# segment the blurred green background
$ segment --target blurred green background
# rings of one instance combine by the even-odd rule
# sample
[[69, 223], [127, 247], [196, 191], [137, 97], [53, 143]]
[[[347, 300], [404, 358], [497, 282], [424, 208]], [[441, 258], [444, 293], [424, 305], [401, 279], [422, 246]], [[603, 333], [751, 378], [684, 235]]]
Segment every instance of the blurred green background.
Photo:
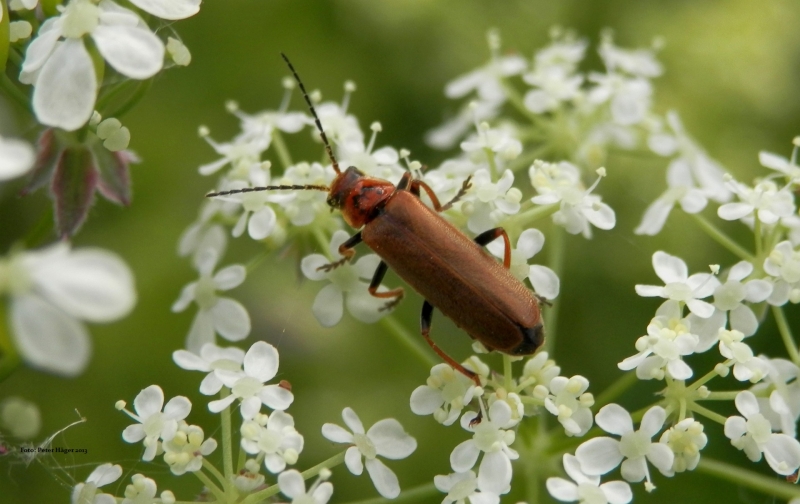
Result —
[[[141, 446], [123, 443], [120, 432], [131, 421], [112, 407], [118, 398], [131, 402], [140, 389], [157, 382], [169, 397], [186, 394], [195, 404], [189, 419], [214, 437], [216, 421], [197, 389], [203, 374], [181, 371], [171, 362], [171, 352], [182, 345], [195, 309], [176, 315], [169, 311], [182, 286], [196, 277], [188, 261], [177, 257], [176, 244], [181, 231], [194, 220], [203, 195], [214, 183], [197, 175], [196, 167], [218, 157], [197, 135], [198, 126], [205, 123], [217, 140], [228, 140], [237, 130], [237, 121], [224, 111], [224, 100], [236, 99], [246, 112], [278, 107], [282, 94], [281, 79], [287, 72], [278, 52], [289, 54], [310, 89], [320, 88], [326, 98], [338, 100], [346, 78], [359, 84], [350, 107], [365, 129], [375, 119], [384, 125], [378, 144], [410, 148], [414, 157], [434, 166], [447, 155], [425, 147], [422, 134], [458, 109], [442, 95], [445, 82], [487, 61], [486, 30], [499, 28], [506, 48], [528, 56], [548, 42], [548, 29], [557, 23], [597, 42], [601, 28], [611, 27], [622, 47], [648, 46], [655, 35], [667, 42], [660, 55], [667, 73], [656, 81], [655, 111], [679, 110], [689, 131], [731, 172], [745, 181], [766, 172], [756, 163], [759, 149], [789, 155], [791, 138], [800, 133], [800, 4], [795, 0], [766, 1], [658, 0], [549, 1], [387, 0], [308, 1], [304, 0], [207, 0], [198, 15], [173, 25], [193, 54], [192, 65], [162, 74], [145, 100], [123, 122], [132, 132], [131, 146], [144, 161], [133, 168], [134, 204], [124, 209], [99, 200], [74, 245], [105, 247], [121, 255], [135, 271], [139, 301], [131, 316], [115, 324], [91, 327], [95, 354], [85, 374], [70, 381], [22, 368], [0, 385], [0, 398], [16, 393], [39, 404], [45, 421], [41, 438], [76, 420], [76, 409], [88, 420], [57, 438], [55, 446], [88, 447], [88, 455], [39, 459], [27, 468], [8, 457], [0, 460], [0, 503], [67, 502], [71, 484], [84, 480], [96, 465], [109, 461], [155, 478], [161, 489], [173, 489], [178, 497], [190, 498], [202, 488], [194, 477], [173, 478], [164, 464], [141, 463]], [[384, 417], [397, 417], [420, 444], [411, 458], [389, 463], [406, 489], [449, 471], [449, 451], [467, 436], [458, 427], [444, 428], [428, 417], [415, 417], [408, 408], [409, 393], [428, 378], [428, 368], [377, 325], [365, 326], [348, 317], [333, 330], [320, 328], [310, 311], [320, 284], [299, 281], [292, 255], [270, 258], [231, 295], [246, 305], [253, 321], [252, 335], [277, 345], [281, 356], [280, 377], [292, 382], [296, 399], [290, 410], [307, 442], [297, 467], [306, 469], [339, 451], [319, 435], [322, 422], [341, 422], [342, 407], [353, 406], [367, 426]], [[647, 205], [664, 189], [664, 160], [619, 153], [607, 161], [609, 175], [598, 191], [617, 212], [617, 228], [596, 234], [591, 243], [569, 235], [560, 298], [559, 342], [554, 353], [564, 375], [584, 374], [596, 395], [621, 374], [615, 364], [634, 352], [633, 343], [643, 332], [659, 303], [635, 296], [633, 284], [658, 282], [650, 264], [651, 253], [660, 249], [684, 257], [692, 271], [703, 271], [711, 262], [731, 266], [734, 258], [703, 235], [677, 211], [659, 237], [637, 237], [632, 232]], [[694, 473], [670, 479], [655, 474], [656, 492], [646, 497], [636, 484], [637, 501], [658, 503], [775, 502], [769, 497]], [[0, 186], [0, 251], [4, 252], [51, 208], [43, 191], [22, 200], [15, 196], [21, 180]], [[356, 479], [341, 466], [334, 471], [334, 503], [377, 496], [366, 474]], [[468, 339], [441, 316], [435, 319], [435, 338], [458, 359], [470, 352]], [[746, 464], [745, 456], [731, 447], [719, 426], [706, 421], [710, 455]], [[784, 356], [770, 319], [752, 343], [755, 351]], [[638, 384], [621, 402], [632, 410], [651, 402], [657, 383]], [[421, 299], [412, 294], [397, 311], [397, 317], [416, 332]], [[14, 117], [6, 106], [0, 133], [34, 133], [25, 117]], [[247, 239], [233, 244], [223, 263], [246, 261], [257, 248]], [[733, 222], [724, 229], [744, 240], [744, 227]], [[700, 357], [689, 362], [702, 372], [714, 364]], [[600, 69], [594, 43], [586, 61]], [[524, 498], [521, 484], [503, 502]], [[121, 496], [127, 475], [109, 488]], [[790, 321], [799, 331], [797, 311], [789, 310]], [[294, 158], [316, 158], [315, 150]], [[293, 108], [303, 110], [296, 95]], [[388, 285], [400, 283], [390, 274]]]

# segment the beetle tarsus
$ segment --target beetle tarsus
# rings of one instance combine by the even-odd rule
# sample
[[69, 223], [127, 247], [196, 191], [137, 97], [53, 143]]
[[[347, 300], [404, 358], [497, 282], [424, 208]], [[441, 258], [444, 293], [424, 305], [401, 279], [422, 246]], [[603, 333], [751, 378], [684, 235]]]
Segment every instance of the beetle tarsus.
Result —
[[472, 419], [469, 423], [469, 427], [474, 427], [482, 422], [482, 412], [478, 410], [478, 413], [476, 417]]
[[334, 262], [323, 265], [317, 268], [317, 271], [329, 272], [341, 266], [350, 260], [350, 257], [346, 257]]
[[547, 299], [546, 297], [538, 295], [539, 294], [533, 293], [534, 296], [538, 302], [540, 304], [547, 305], [545, 306], [551, 307], [553, 306], [552, 302]]
[[403, 299], [404, 295], [402, 292], [394, 298], [383, 305], [378, 311], [388, 311], [394, 309], [400, 302]]

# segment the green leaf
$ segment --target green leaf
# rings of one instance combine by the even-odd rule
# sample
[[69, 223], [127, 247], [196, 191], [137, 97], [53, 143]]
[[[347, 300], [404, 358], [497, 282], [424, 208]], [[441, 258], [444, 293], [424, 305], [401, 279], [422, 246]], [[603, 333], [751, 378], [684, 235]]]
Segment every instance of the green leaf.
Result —
[[56, 229], [59, 236], [63, 238], [74, 235], [85, 220], [93, 201], [93, 195], [98, 183], [98, 173], [95, 163], [95, 159], [90, 150], [82, 145], [65, 149], [58, 158], [51, 188], [55, 201]]
[[5, 69], [8, 57], [10, 41], [9, 40], [9, 15], [6, 3], [4, 2], [0, 2], [0, 72], [5, 71]]

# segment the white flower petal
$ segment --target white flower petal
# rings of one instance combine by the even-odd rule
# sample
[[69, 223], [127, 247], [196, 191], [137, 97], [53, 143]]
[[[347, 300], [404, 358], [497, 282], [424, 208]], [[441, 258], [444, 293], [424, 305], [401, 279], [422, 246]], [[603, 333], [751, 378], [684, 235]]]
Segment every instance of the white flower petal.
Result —
[[263, 383], [273, 378], [277, 373], [279, 366], [279, 355], [275, 347], [263, 341], [256, 341], [250, 348], [245, 355], [243, 363], [244, 370], [248, 376], [255, 378]]
[[0, 181], [8, 180], [22, 175], [26, 173], [33, 167], [35, 159], [35, 153], [31, 145], [22, 140], [11, 138], [4, 138], [0, 137]]
[[127, 315], [132, 309], [136, 301], [133, 276], [127, 265], [116, 255], [102, 249], [80, 249], [53, 260], [40, 262], [31, 273], [37, 287], [47, 299], [74, 317], [94, 322], [109, 322]]
[[97, 84], [95, 70], [90, 56], [81, 39], [68, 39], [59, 43], [51, 55], [44, 64], [36, 80], [32, 101], [32, 106], [38, 120], [43, 124], [61, 128], [68, 131], [73, 131], [84, 125], [92, 114], [97, 93]]
[[763, 446], [764, 455], [771, 468], [779, 474], [786, 476], [794, 473], [800, 466], [800, 442], [794, 438], [784, 434], [772, 434]]
[[366, 462], [366, 467], [372, 481], [380, 495], [388, 499], [392, 499], [398, 496], [400, 492], [399, 483], [396, 474], [378, 459], [368, 459]]
[[116, 70], [122, 74], [133, 79], [146, 79], [151, 77], [161, 70], [164, 58], [165, 49], [161, 40], [153, 33], [149, 29], [138, 26], [115, 25], [111, 26], [101, 24], [92, 31], [91, 35], [104, 59]]
[[262, 403], [274, 410], [282, 411], [288, 408], [293, 401], [294, 397], [292, 392], [278, 385], [267, 385], [260, 390], [258, 395]]
[[91, 353], [91, 341], [87, 332], [82, 324], [62, 311], [35, 295], [27, 295], [12, 299], [11, 308], [11, 328], [16, 345], [24, 359], [32, 365], [47, 371], [68, 376], [74, 376], [81, 373], [88, 363]]
[[410, 400], [411, 411], [418, 415], [429, 415], [436, 411], [444, 402], [440, 391], [426, 385], [423, 385], [416, 388], [412, 393]]
[[747, 305], [740, 305], [730, 311], [730, 323], [731, 329], [737, 330], [741, 332], [746, 336], [754, 335], [758, 327], [758, 321], [752, 310]]
[[231, 341], [238, 341], [247, 337], [251, 329], [251, 324], [249, 315], [243, 305], [237, 301], [229, 298], [218, 298], [216, 304], [209, 310], [215, 331], [225, 338]]
[[169, 400], [163, 410], [166, 418], [176, 420], [183, 420], [189, 415], [192, 405], [188, 398], [181, 396], [177, 396]]
[[652, 258], [652, 263], [657, 276], [666, 283], [679, 282], [683, 282], [687, 280], [688, 276], [688, 269], [686, 263], [679, 258], [666, 253], [662, 251], [656, 251]]
[[389, 459], [402, 459], [408, 457], [416, 449], [417, 445], [416, 440], [405, 432], [401, 424], [396, 420], [392, 418], [388, 418], [375, 423], [367, 432], [367, 436], [374, 444], [378, 455], [382, 456]]
[[481, 462], [478, 473], [478, 485], [482, 491], [486, 491], [497, 494], [503, 494], [509, 492], [512, 475], [512, 467], [508, 456], [502, 451], [491, 452], [485, 453]]
[[580, 463], [582, 471], [588, 475], [602, 475], [612, 470], [622, 461], [623, 457], [619, 450], [619, 441], [606, 437], [600, 437], [586, 441], [577, 448], [576, 455]]
[[640, 431], [644, 433], [651, 438], [658, 432], [660, 431], [666, 418], [666, 412], [662, 407], [656, 406], [649, 409], [643, 416], [640, 426]]
[[742, 218], [752, 213], [754, 209], [753, 204], [741, 203], [727, 203], [719, 207], [717, 213], [720, 218], [731, 221]]
[[638, 482], [645, 479], [647, 472], [645, 457], [638, 457], [634, 459], [627, 459], [622, 462], [620, 472], [624, 479], [630, 482]]
[[471, 439], [464, 441], [455, 447], [450, 456], [450, 461], [452, 469], [457, 472], [465, 472], [471, 470], [477, 461], [480, 451]]
[[331, 327], [337, 324], [341, 320], [344, 310], [344, 297], [340, 288], [334, 284], [329, 284], [322, 288], [316, 297], [312, 306], [312, 311], [320, 323], [324, 327]]
[[99, 487], [104, 486], [117, 480], [122, 474], [122, 469], [120, 465], [113, 465], [109, 463], [98, 466], [90, 475], [86, 481], [94, 484]]
[[187, 350], [194, 353], [199, 352], [203, 345], [215, 342], [215, 335], [213, 321], [211, 316], [208, 312], [200, 310], [196, 315], [190, 328], [185, 345]]
[[622, 481], [611, 481], [598, 486], [601, 490], [610, 504], [628, 504], [632, 499], [632, 492], [629, 484]]
[[199, 12], [201, 0], [130, 0], [132, 4], [153, 15], [163, 19], [172, 20], [185, 19]]
[[261, 240], [269, 236], [275, 227], [277, 221], [277, 217], [274, 210], [269, 206], [266, 206], [253, 214], [250, 218], [248, 224], [248, 233], [251, 238], [255, 240]]
[[579, 500], [578, 487], [574, 483], [562, 478], [551, 477], [546, 480], [546, 487], [551, 496], [556, 499], [563, 502], [573, 502]]
[[336, 443], [353, 443], [354, 441], [353, 434], [338, 425], [329, 423], [325, 423], [322, 427], [322, 435], [327, 439]]
[[291, 498], [294, 498], [302, 496], [306, 494], [304, 480], [300, 473], [296, 470], [288, 470], [278, 475], [278, 484], [280, 489], [283, 494]]
[[749, 418], [759, 412], [759, 406], [755, 396], [752, 392], [744, 390], [738, 393], [735, 399], [735, 404], [738, 410], [745, 418]]
[[363, 424], [358, 416], [351, 407], [345, 407], [342, 413], [342, 417], [346, 425], [350, 428], [353, 433], [358, 434], [364, 434], [365, 432]]
[[635, 291], [639, 296], [644, 297], [664, 297], [664, 287], [658, 286], [637, 284], [635, 287]]
[[363, 470], [363, 466], [362, 455], [356, 446], [352, 446], [346, 450], [345, 457], [345, 463], [349, 471], [353, 474], [357, 476], [362, 474]]
[[607, 432], [613, 434], [622, 435], [633, 431], [633, 425], [631, 417], [627, 410], [617, 404], [612, 403], [605, 406], [599, 410], [595, 418], [597, 425]]
[[214, 275], [213, 280], [216, 289], [224, 291], [232, 289], [243, 283], [246, 277], [246, 268], [241, 265], [231, 265], [220, 270]]
[[687, 302], [687, 306], [690, 310], [694, 314], [701, 318], [707, 319], [713, 315], [715, 310], [714, 306], [707, 302], [696, 299], [692, 299]]
[[747, 301], [755, 303], [761, 302], [767, 299], [773, 291], [773, 286], [769, 281], [758, 279], [753, 280], [749, 281], [745, 284], [746, 296]]
[[651, 443], [649, 451], [647, 455], [647, 460], [651, 463], [663, 474], [667, 475], [672, 469], [675, 454], [666, 444], [660, 443]]
[[556, 298], [560, 291], [560, 280], [555, 272], [546, 266], [536, 265], [531, 265], [528, 277], [536, 293], [541, 296], [549, 300]]
[[674, 206], [674, 201], [665, 199], [658, 198], [647, 208], [643, 217], [640, 223], [634, 231], [635, 234], [653, 236], [659, 233], [663, 227], [670, 213]]
[[222, 399], [209, 402], [208, 407], [211, 412], [218, 413], [222, 411], [233, 403], [236, 398], [234, 395], [230, 395]]

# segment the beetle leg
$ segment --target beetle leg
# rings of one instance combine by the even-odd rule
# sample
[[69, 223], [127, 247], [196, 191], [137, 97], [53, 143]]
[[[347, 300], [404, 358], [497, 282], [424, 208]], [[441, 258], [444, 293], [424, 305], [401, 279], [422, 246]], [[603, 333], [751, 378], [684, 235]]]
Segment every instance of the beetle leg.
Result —
[[457, 362], [438, 347], [432, 340], [429, 335], [431, 326], [434, 307], [426, 300], [423, 304], [421, 315], [421, 334], [434, 351], [449, 365], [469, 378], [479, 387], [481, 386], [480, 377], [475, 373], [467, 369]]
[[371, 295], [377, 298], [393, 298], [378, 310], [383, 311], [392, 309], [401, 301], [404, 296], [404, 291], [402, 287], [400, 287], [384, 292], [379, 292], [377, 291], [388, 269], [388, 265], [383, 261], [381, 261], [378, 266], [369, 285], [368, 290]]
[[503, 264], [506, 269], [510, 269], [511, 257], [511, 249], [509, 237], [502, 227], [497, 227], [484, 232], [478, 235], [474, 240], [478, 245], [485, 246], [499, 236], [503, 236], [505, 247]]
[[449, 209], [466, 194], [467, 190], [471, 187], [471, 175], [462, 183], [462, 186], [458, 192], [450, 201], [443, 205], [440, 202], [431, 187], [424, 182], [418, 179], [411, 181], [409, 189], [415, 196], [420, 196], [420, 188], [424, 190], [431, 200], [435, 210], [438, 212], [442, 212]]
[[340, 266], [349, 261], [354, 257], [355, 253], [354, 247], [362, 241], [362, 233], [358, 232], [339, 246], [338, 250], [339, 254], [343, 256], [340, 260], [323, 265], [317, 268], [318, 272], [320, 270], [328, 272]]
[[400, 180], [396, 186], [397, 190], [405, 190], [409, 188], [409, 184], [413, 184], [412, 179], [412, 174], [409, 172], [405, 172]]

